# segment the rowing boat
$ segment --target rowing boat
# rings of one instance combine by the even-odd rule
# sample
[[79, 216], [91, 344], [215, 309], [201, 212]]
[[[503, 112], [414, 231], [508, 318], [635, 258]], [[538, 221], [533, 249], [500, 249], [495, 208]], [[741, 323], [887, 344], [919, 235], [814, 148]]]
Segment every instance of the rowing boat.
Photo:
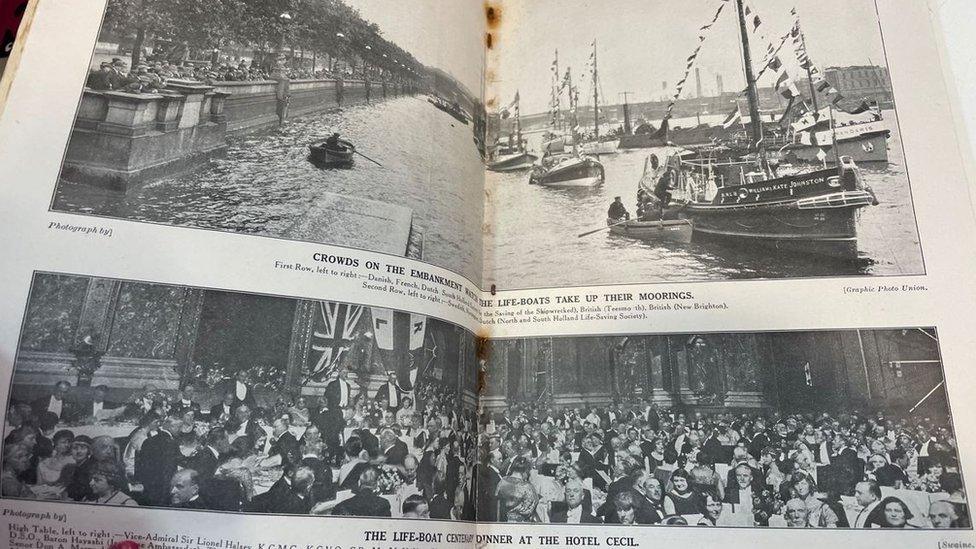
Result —
[[611, 234], [650, 241], [667, 241], [685, 243], [690, 243], [693, 235], [693, 227], [692, 222], [686, 219], [648, 221], [636, 220], [629, 220], [622, 223], [608, 218]]
[[314, 163], [322, 167], [348, 167], [352, 165], [356, 150], [354, 145], [350, 141], [339, 139], [337, 145], [333, 146], [325, 142], [310, 146], [310, 160]]

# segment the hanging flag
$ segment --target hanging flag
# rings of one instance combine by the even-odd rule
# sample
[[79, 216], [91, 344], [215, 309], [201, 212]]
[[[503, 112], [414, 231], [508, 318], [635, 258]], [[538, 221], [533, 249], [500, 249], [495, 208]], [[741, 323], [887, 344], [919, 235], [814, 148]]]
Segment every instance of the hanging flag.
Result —
[[736, 103], [736, 107], [729, 114], [723, 122], [723, 128], [727, 129], [734, 125], [737, 122], [741, 123], [742, 119], [741, 112], [739, 108], [738, 103]]
[[415, 350], [420, 348], [423, 346], [426, 329], [427, 316], [421, 315], [411, 313], [409, 318], [410, 320], [410, 337], [409, 350]]
[[384, 369], [388, 372], [393, 372], [397, 374], [398, 383], [402, 390], [409, 391], [412, 387], [409, 374], [414, 362], [411, 353], [416, 343], [415, 338], [415, 331], [420, 334], [418, 348], [423, 345], [423, 335], [426, 325], [426, 318], [419, 315], [379, 308], [372, 308], [374, 338], [378, 351], [374, 358], [378, 358]]
[[393, 326], [393, 311], [389, 309], [377, 308], [372, 308], [371, 311], [373, 319], [373, 326], [372, 326], [377, 347], [386, 350], [392, 350], [394, 345]]
[[776, 84], [776, 88], [783, 97], [791, 100], [800, 96], [799, 91], [791, 77], [784, 71], [781, 75]]
[[811, 372], [811, 367], [809, 362], [806, 362], [803, 367], [804, 370], [805, 382], [808, 387], [813, 387], [813, 382]]
[[309, 377], [315, 379], [324, 379], [330, 376], [340, 363], [343, 354], [349, 350], [355, 338], [357, 327], [364, 310], [362, 306], [344, 304], [325, 301], [320, 303], [313, 317]]
[[567, 68], [565, 74], [562, 79], [561, 83], [559, 85], [559, 92], [560, 92], [569, 85], [571, 79], [571, 75], [570, 68]]
[[517, 91], [512, 102], [504, 107], [500, 111], [500, 115], [502, 119], [507, 119], [511, 115], [511, 111], [515, 110], [517, 113], [519, 101], [519, 92]]

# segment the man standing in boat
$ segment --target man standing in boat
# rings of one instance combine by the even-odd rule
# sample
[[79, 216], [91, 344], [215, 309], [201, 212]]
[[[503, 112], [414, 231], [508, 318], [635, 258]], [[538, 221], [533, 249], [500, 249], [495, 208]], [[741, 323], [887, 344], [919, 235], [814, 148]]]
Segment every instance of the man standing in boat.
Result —
[[620, 196], [616, 196], [609, 207], [607, 215], [610, 220], [614, 222], [622, 220], [630, 220], [630, 215], [626, 208], [623, 204]]

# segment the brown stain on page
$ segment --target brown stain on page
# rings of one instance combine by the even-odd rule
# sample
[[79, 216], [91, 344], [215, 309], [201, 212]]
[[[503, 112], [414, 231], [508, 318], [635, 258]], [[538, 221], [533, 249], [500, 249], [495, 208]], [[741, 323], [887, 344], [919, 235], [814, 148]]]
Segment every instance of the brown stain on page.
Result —
[[494, 2], [486, 1], [484, 5], [487, 31], [485, 37], [485, 42], [486, 48], [490, 50], [494, 47], [496, 38], [496, 31], [501, 24], [502, 10], [500, 3], [496, 1]]

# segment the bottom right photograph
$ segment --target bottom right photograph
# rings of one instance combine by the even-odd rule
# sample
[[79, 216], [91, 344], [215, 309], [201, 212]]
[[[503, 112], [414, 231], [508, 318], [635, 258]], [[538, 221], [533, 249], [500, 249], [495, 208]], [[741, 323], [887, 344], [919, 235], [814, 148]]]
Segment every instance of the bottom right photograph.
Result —
[[915, 328], [543, 337], [492, 340], [482, 377], [477, 500], [479, 521], [703, 526], [708, 527], [970, 529], [971, 524], [936, 328]]

